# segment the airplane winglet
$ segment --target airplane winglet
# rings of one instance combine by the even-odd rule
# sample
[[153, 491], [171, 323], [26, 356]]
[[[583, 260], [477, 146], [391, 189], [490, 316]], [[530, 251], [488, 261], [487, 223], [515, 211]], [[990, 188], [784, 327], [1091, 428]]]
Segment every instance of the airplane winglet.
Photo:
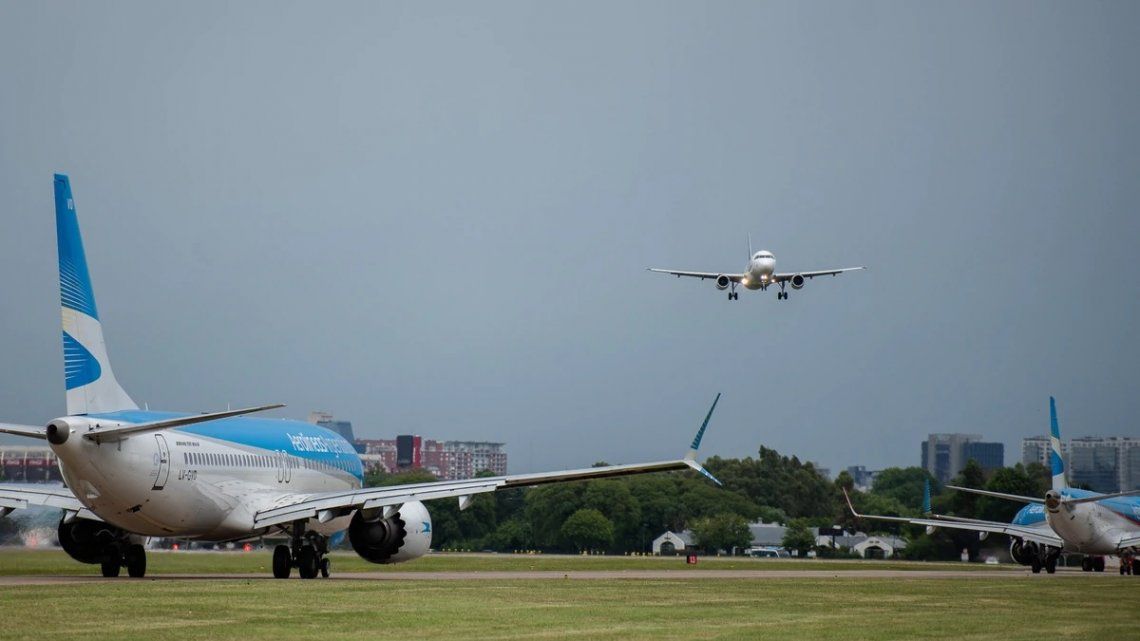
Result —
[[709, 472], [703, 466], [696, 462], [696, 457], [703, 437], [716, 406], [722, 394], [718, 392], [715, 399], [693, 440], [690, 449], [683, 460], [688, 466], [697, 471], [720, 486], [724, 484]]
[[861, 518], [863, 516], [857, 512], [853, 506], [853, 505], [845, 487], [841, 488], [843, 492], [847, 505], [853, 516], [857, 518]]
[[690, 449], [686, 455], [684, 460], [691, 461], [695, 461], [696, 456], [705, 432], [720, 397], [722, 393], [718, 393], [701, 426], [695, 436]]

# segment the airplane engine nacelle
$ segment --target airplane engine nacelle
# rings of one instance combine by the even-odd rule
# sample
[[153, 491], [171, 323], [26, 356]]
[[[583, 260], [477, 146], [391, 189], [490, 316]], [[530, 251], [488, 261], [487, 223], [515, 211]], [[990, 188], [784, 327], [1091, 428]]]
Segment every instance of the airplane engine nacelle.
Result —
[[1010, 546], [1010, 550], [1011, 558], [1017, 563], [1021, 565], [1030, 565], [1033, 557], [1037, 556], [1040, 552], [1036, 543], [1030, 542], [1026, 542], [1020, 539], [1012, 538]]
[[796, 274], [791, 277], [790, 282], [791, 286], [796, 290], [802, 289], [805, 285], [806, 281], [804, 276], [800, 274]]
[[369, 520], [361, 510], [353, 516], [348, 531], [348, 538], [353, 548], [359, 556], [372, 563], [387, 564], [409, 561], [421, 557], [429, 551], [431, 543], [431, 517], [423, 503], [417, 501], [403, 504], [397, 513], [386, 519], [379, 515]]
[[68, 522], [61, 519], [57, 532], [59, 543], [66, 553], [77, 561], [89, 564], [101, 563], [109, 546], [116, 544], [123, 545], [129, 543], [130, 535], [123, 530], [99, 521], [76, 518]]
[[716, 279], [715, 283], [718, 290], [723, 290], [728, 288], [731, 281], [729, 277], [725, 275], [719, 275]]

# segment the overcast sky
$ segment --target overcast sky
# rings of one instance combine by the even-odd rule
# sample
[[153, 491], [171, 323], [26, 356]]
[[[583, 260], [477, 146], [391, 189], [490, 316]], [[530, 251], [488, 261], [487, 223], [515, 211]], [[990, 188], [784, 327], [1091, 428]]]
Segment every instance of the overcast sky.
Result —
[[[1057, 395], [1065, 435], [1139, 435], [1140, 215], [1140, 4], [1132, 2], [548, 3], [68, 3], [0, 1], [0, 420], [41, 424], [64, 412], [51, 173], [70, 174], [109, 348], [120, 383], [151, 409], [200, 411], [272, 402], [289, 404], [275, 415], [304, 419], [315, 408], [353, 421], [358, 435], [506, 441], [512, 472], [676, 457], [683, 453], [716, 392], [725, 393], [705, 440], [707, 454], [749, 456], [762, 444], [832, 467], [918, 465], [919, 443], [930, 432], [975, 432], [1006, 443], [1006, 463], [1020, 459], [1020, 438], [1047, 431], [1047, 396]], [[813, 281], [786, 301], [748, 291], [732, 303], [710, 283], [647, 273], [645, 267], [740, 272], [751, 232], [756, 247], [774, 251], [780, 271], [868, 264], [870, 271]]]

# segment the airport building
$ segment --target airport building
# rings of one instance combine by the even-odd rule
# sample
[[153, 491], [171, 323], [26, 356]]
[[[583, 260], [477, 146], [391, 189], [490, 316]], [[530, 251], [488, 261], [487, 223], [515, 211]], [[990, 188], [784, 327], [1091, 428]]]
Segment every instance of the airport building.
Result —
[[1069, 483], [1075, 486], [1086, 486], [1094, 491], [1108, 493], [1140, 489], [1140, 438], [1126, 437], [1084, 437], [1071, 440], [1069, 448]]
[[0, 445], [0, 480], [8, 482], [63, 482], [59, 469], [57, 459], [53, 451], [48, 446], [32, 446]]
[[356, 441], [366, 468], [377, 469], [392, 473], [414, 469], [423, 469], [444, 480], [455, 480], [473, 478], [479, 471], [488, 470], [497, 475], [505, 475], [507, 471], [507, 457], [503, 443], [474, 441], [440, 441], [423, 438], [417, 435], [401, 435], [393, 439], [361, 439]]
[[315, 411], [310, 413], [308, 422], [324, 428], [332, 430], [351, 443], [355, 443], [355, 439], [351, 421], [335, 420], [331, 413], [318, 411]]
[[869, 491], [873, 486], [875, 478], [879, 475], [879, 471], [869, 470], [864, 466], [860, 465], [846, 467], [846, 470], [853, 480], [855, 490], [863, 491]]
[[[1048, 469], [1051, 469], [1050, 455], [1051, 453], [1051, 444], [1050, 437], [1045, 435], [1025, 438], [1022, 441], [1022, 456], [1021, 461], [1023, 465], [1028, 465], [1032, 463], [1039, 463], [1043, 465]], [[1061, 442], [1062, 456], [1063, 460], [1068, 464], [1069, 458], [1069, 446], [1063, 441]]]
[[927, 439], [921, 443], [921, 466], [941, 483], [947, 483], [962, 470], [970, 459], [976, 460], [984, 470], [988, 471], [1004, 467], [1004, 444], [997, 442], [984, 442], [979, 434], [944, 433], [943, 434], [930, 434]]

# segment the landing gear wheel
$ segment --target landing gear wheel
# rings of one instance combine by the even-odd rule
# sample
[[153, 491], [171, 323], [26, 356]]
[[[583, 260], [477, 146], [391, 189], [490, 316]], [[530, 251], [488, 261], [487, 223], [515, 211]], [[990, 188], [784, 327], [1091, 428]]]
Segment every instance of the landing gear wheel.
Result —
[[1096, 572], [1103, 572], [1105, 568], [1105, 561], [1104, 557], [1098, 557], [1093, 560], [1093, 570]]
[[1082, 559], [1081, 566], [1082, 571], [1087, 572], [1092, 571], [1092, 559], [1086, 556]]
[[1033, 574], [1040, 574], [1042, 567], [1042, 563], [1040, 559], [1036, 557], [1031, 559], [1031, 570]]
[[327, 557], [321, 559], [319, 564], [320, 568], [320, 574], [322, 578], [327, 578], [330, 576], [331, 562]]
[[1045, 559], [1045, 569], [1048, 574], [1053, 574], [1056, 572], [1057, 564], [1057, 557], [1051, 555]]
[[133, 578], [141, 578], [145, 576], [147, 562], [146, 561], [145, 549], [139, 544], [133, 544], [128, 546], [124, 554], [124, 563], [127, 567], [128, 575]]
[[316, 550], [310, 546], [306, 546], [301, 548], [298, 554], [297, 565], [300, 577], [303, 579], [311, 579], [316, 577], [318, 573], [318, 560]]
[[1132, 574], [1135, 576], [1140, 576], [1140, 559], [1134, 559], [1131, 564]]
[[102, 576], [108, 578], [119, 577], [122, 562], [122, 558], [117, 546], [112, 545], [108, 547], [104, 554], [101, 565]]
[[273, 566], [273, 577], [280, 579], [286, 579], [289, 577], [292, 565], [289, 547], [285, 545], [277, 545], [274, 550], [272, 568]]

